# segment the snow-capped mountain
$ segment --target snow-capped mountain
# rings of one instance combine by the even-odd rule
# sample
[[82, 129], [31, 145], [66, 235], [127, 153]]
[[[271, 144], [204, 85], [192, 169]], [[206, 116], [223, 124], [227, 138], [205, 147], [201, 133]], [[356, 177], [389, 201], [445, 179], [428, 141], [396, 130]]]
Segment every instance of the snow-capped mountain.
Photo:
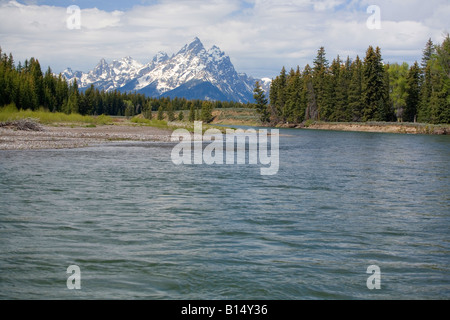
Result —
[[87, 73], [73, 72], [69, 67], [62, 74], [70, 81], [76, 78], [80, 88], [85, 88], [93, 85], [101, 90], [109, 91], [116, 89], [123, 92], [136, 92], [145, 94], [152, 97], [166, 96], [171, 97], [183, 97], [189, 99], [216, 100], [246, 102], [253, 101], [253, 91], [256, 80], [246, 75], [237, 73], [229, 57], [216, 46], [206, 50], [201, 41], [196, 37], [191, 43], [186, 45], [177, 53], [170, 57], [165, 52], [160, 52], [147, 64], [143, 65], [129, 57], [114, 61], [108, 64], [103, 58], [93, 70]]
[[77, 77], [78, 87], [83, 88], [89, 87], [92, 83], [97, 89], [108, 91], [120, 88], [140, 75], [140, 72], [144, 71], [144, 65], [134, 60], [130, 57], [126, 57], [120, 60], [114, 60], [112, 63], [108, 64], [105, 59], [101, 60], [94, 69], [87, 73], [83, 73], [79, 71], [74, 72], [69, 68], [64, 71], [63, 74], [68, 80], [72, 80]]

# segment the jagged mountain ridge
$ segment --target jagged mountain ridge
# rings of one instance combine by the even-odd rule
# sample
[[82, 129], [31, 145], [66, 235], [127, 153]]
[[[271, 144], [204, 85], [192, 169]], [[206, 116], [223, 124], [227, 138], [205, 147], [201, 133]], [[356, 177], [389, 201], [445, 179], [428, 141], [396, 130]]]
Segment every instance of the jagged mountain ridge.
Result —
[[120, 60], [115, 60], [109, 64], [103, 58], [94, 69], [87, 73], [79, 72], [73, 72], [69, 67], [62, 74], [70, 81], [76, 78], [80, 88], [86, 88], [92, 85], [101, 90], [110, 91], [116, 89], [123, 92], [137, 92], [153, 97], [183, 97], [189, 99], [235, 101], [244, 103], [253, 101], [253, 93], [254, 85], [257, 80], [244, 74], [237, 73], [229, 57], [215, 45], [207, 51], [200, 40], [196, 37], [190, 44], [186, 44], [179, 52], [170, 57], [165, 52], [160, 52], [148, 63], [144, 65], [134, 60], [130, 57], [126, 57]]

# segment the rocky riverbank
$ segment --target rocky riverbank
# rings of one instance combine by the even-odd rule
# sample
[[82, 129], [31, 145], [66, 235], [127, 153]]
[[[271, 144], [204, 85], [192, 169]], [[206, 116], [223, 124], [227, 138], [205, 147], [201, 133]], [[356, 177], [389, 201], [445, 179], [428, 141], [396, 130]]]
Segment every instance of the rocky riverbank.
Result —
[[40, 130], [20, 130], [12, 125], [0, 127], [0, 150], [50, 149], [73, 148], [85, 147], [117, 141], [170, 141], [171, 130], [160, 129], [147, 126], [113, 125], [106, 125], [95, 127], [86, 127], [80, 126], [76, 127], [64, 126], [40, 126]]

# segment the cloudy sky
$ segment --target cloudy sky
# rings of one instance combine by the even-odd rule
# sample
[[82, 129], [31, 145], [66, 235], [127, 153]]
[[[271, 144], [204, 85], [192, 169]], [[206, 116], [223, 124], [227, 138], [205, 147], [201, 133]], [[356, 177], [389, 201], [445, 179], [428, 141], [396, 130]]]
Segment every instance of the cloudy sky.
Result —
[[[169, 55], [177, 52], [184, 45], [199, 36], [207, 49], [215, 44], [229, 55], [237, 70], [256, 77], [275, 77], [283, 66], [303, 68], [307, 63], [311, 64], [320, 46], [324, 46], [330, 61], [338, 55], [351, 57], [364, 56], [368, 45], [380, 46], [385, 62], [413, 62], [420, 59], [426, 42], [430, 37], [437, 43], [442, 41], [444, 33], [450, 32], [450, 1], [446, 0], [241, 0], [130, 0], [126, 1], [108, 0], [97, 1], [87, 0], [0, 0], [0, 45], [5, 53], [12, 52], [17, 63], [31, 57], [38, 58], [43, 69], [50, 66], [54, 72], [62, 72], [67, 66], [75, 70], [90, 71], [102, 57], [109, 61], [129, 56], [143, 63], [149, 62], [158, 51], [166, 51]], [[67, 9], [73, 4], [80, 8], [80, 29], [74, 28], [74, 12]], [[375, 12], [367, 9], [374, 5], [379, 8], [380, 25]]]

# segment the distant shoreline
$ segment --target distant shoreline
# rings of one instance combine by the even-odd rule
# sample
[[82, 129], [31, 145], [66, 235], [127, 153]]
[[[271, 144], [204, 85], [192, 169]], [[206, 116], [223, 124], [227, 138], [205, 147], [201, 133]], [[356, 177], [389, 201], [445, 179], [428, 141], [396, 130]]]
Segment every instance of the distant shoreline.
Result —
[[316, 122], [305, 126], [295, 126], [299, 128], [314, 130], [350, 131], [357, 132], [389, 133], [406, 134], [417, 134], [440, 135], [450, 135], [450, 125], [436, 125], [428, 124], [406, 123], [355, 123], [336, 123]]
[[450, 135], [450, 124], [437, 125], [424, 123], [409, 123], [387, 122], [338, 122], [306, 121], [301, 124], [273, 124], [264, 125], [259, 121], [259, 117], [255, 109], [246, 108], [248, 109], [217, 109], [213, 112], [214, 120], [212, 124], [260, 127], [295, 128], [300, 129], [321, 130], [342, 131], [363, 132], [386, 133], [412, 134]]

